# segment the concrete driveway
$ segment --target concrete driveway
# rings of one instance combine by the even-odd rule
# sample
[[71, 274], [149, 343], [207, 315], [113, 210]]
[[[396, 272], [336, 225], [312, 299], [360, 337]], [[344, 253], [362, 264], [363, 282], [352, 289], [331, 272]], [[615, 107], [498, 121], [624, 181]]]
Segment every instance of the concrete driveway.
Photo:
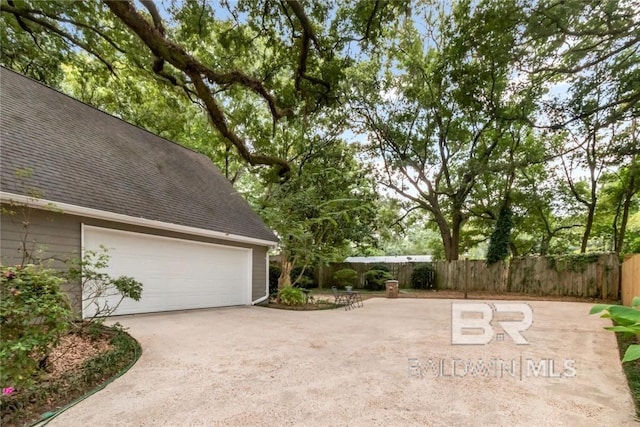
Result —
[[307, 426], [498, 425], [636, 425], [632, 400], [618, 359], [615, 335], [602, 329], [609, 321], [588, 315], [591, 304], [558, 302], [529, 302], [534, 312], [534, 324], [523, 334], [530, 344], [517, 346], [506, 336], [503, 342], [495, 339], [486, 345], [451, 345], [451, 300], [403, 299], [392, 300], [377, 298], [365, 301], [364, 307], [353, 310], [286, 311], [257, 307], [244, 307], [121, 317], [117, 319], [143, 346], [143, 356], [126, 375], [54, 419], [50, 426], [158, 426], [216, 425], [233, 426], [270, 426], [293, 425]]

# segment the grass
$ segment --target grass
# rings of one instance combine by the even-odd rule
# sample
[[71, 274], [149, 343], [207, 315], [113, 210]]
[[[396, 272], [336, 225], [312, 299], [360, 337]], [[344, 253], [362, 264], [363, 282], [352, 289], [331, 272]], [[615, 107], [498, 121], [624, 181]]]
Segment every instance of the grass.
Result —
[[102, 328], [100, 335], [109, 337], [112, 346], [110, 350], [84, 362], [80, 367], [67, 373], [58, 379], [50, 380], [45, 376], [32, 387], [9, 396], [4, 396], [0, 404], [0, 424], [4, 426], [24, 426], [53, 416], [56, 412], [99, 387], [107, 384], [137, 360], [141, 352], [139, 343], [117, 325], [112, 328]]
[[[632, 397], [634, 401], [636, 409], [636, 416], [640, 418], [640, 359], [623, 363], [623, 369], [627, 378], [628, 385], [630, 389]], [[633, 334], [625, 333], [616, 333], [621, 360], [628, 346], [632, 344], [640, 344], [639, 337]]]

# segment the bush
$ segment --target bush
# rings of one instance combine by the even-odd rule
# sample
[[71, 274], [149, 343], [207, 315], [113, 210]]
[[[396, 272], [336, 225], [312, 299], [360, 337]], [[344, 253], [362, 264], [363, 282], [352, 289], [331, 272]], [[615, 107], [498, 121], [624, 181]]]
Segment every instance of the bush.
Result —
[[392, 274], [387, 270], [376, 269], [372, 267], [373, 268], [365, 273], [365, 288], [373, 291], [377, 291], [385, 289], [385, 281], [392, 279]]
[[[269, 266], [269, 294], [275, 296], [278, 292], [278, 281], [281, 274], [281, 268], [279, 264], [271, 263]], [[295, 286], [301, 288], [306, 288], [308, 289], [316, 287], [313, 270], [306, 268], [303, 275]], [[302, 267], [295, 267], [290, 274], [291, 281], [295, 280], [300, 274]]]
[[0, 396], [0, 425], [10, 426], [45, 425], [37, 421], [42, 421], [42, 414], [50, 410], [54, 412], [59, 408], [85, 395], [115, 376], [119, 375], [136, 361], [141, 352], [138, 342], [123, 330], [119, 324], [108, 328], [101, 325], [94, 324], [100, 338], [109, 338], [111, 349], [85, 361], [81, 366], [66, 370], [61, 376], [49, 377], [45, 380], [37, 382], [27, 389], [22, 389], [17, 392]]
[[[632, 307], [628, 307], [620, 305], [611, 305], [597, 304], [592, 307], [589, 314], [595, 314], [604, 312], [600, 317], [607, 318], [611, 318], [615, 326], [605, 327], [605, 329], [616, 332], [629, 333], [640, 337], [640, 297], [637, 296], [632, 299]], [[622, 362], [628, 362], [640, 359], [640, 344], [632, 344], [627, 349], [623, 357]]]
[[[302, 276], [295, 286], [308, 289], [316, 288], [318, 286], [315, 282], [314, 270], [307, 267], [304, 271]], [[303, 268], [299, 266], [292, 269], [291, 275], [291, 280], [292, 282], [297, 279], [300, 274]]]
[[377, 270], [382, 271], [391, 272], [390, 268], [385, 264], [375, 263], [374, 264], [373, 263], [369, 269], [370, 270]]
[[281, 274], [281, 267], [277, 264], [271, 263], [269, 266], [269, 294], [275, 296], [278, 292], [278, 280]]
[[[95, 312], [85, 325], [95, 322], [100, 323], [107, 317], [114, 313], [125, 297], [137, 301], [141, 299], [143, 285], [132, 277], [124, 276], [113, 278], [102, 271], [108, 267], [109, 258], [106, 247], [101, 246], [101, 252], [86, 250], [82, 259], [73, 259], [69, 261], [67, 276], [70, 281], [79, 281], [83, 298], [83, 306], [95, 308]], [[110, 301], [107, 297], [114, 297], [115, 303]]]
[[68, 298], [59, 286], [65, 281], [56, 276], [54, 272], [35, 265], [12, 267], [0, 267], [1, 274], [0, 283], [0, 364], [3, 368], [0, 372], [0, 386], [20, 389], [30, 386], [39, 369], [46, 367], [46, 360], [51, 348], [58, 344], [61, 335], [67, 331], [72, 316], [72, 312]]
[[278, 292], [279, 298], [281, 303], [290, 306], [304, 305], [306, 300], [304, 293], [298, 288], [291, 286], [286, 286]]
[[345, 268], [339, 270], [334, 273], [333, 278], [336, 284], [342, 287], [349, 286], [356, 286], [358, 277], [358, 273], [354, 270], [349, 268]]
[[416, 267], [413, 272], [411, 278], [411, 284], [412, 288], [417, 289], [436, 289], [435, 275], [435, 271], [431, 264], [424, 264]]

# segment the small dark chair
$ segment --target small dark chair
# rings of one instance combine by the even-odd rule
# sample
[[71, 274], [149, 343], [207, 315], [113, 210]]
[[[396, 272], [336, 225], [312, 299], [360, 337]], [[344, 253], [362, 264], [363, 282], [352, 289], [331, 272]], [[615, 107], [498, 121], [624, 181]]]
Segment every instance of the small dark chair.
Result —
[[347, 299], [344, 295], [339, 292], [336, 286], [332, 286], [332, 288], [334, 299], [334, 304], [338, 304], [342, 303], [346, 305], [348, 303]]

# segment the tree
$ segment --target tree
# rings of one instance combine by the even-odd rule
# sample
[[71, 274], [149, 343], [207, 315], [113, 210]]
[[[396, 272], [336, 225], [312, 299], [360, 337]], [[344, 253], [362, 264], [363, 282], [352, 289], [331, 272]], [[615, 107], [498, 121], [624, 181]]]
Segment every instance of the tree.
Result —
[[377, 197], [373, 181], [369, 178], [366, 168], [356, 161], [354, 147], [347, 146], [344, 142], [338, 140], [320, 144], [302, 144], [315, 148], [294, 160], [296, 165], [289, 180], [284, 183], [270, 183], [262, 193], [255, 187], [250, 197], [261, 215], [280, 237], [280, 255], [281, 273], [278, 283], [279, 288], [290, 285], [290, 275], [294, 267], [302, 266], [299, 277], [292, 280], [294, 284], [304, 273], [305, 268], [322, 263], [340, 261], [346, 256], [351, 245], [365, 242], [374, 234], [376, 214], [375, 204]]
[[550, 87], [556, 87], [553, 93], [544, 100], [537, 126], [561, 132], [566, 139], [549, 148], [561, 159], [561, 173], [566, 176], [571, 194], [584, 208], [584, 226], [580, 247], [581, 252], [587, 252], [596, 214], [600, 176], [612, 170], [619, 161], [627, 162], [616, 155], [615, 141], [639, 112], [640, 88], [637, 83], [640, 60], [638, 49], [640, 45], [640, 14], [634, 4], [618, 0], [596, 1], [571, 0], [560, 2], [544, 0], [532, 7], [527, 32], [527, 43], [530, 47], [527, 70], [533, 78], [547, 81]]
[[514, 62], [518, 56], [516, 27], [520, 17], [516, 2], [502, 3], [484, 1], [474, 5], [465, 0], [452, 5], [451, 11], [439, 10], [436, 22], [428, 22], [426, 34], [419, 33], [411, 20], [406, 20], [399, 31], [397, 43], [390, 43], [386, 73], [378, 79], [377, 64], [373, 61], [360, 69], [362, 83], [358, 86], [354, 104], [362, 130], [370, 134], [370, 146], [373, 156], [381, 159], [381, 179], [384, 184], [428, 213], [437, 225], [448, 261], [458, 259], [463, 225], [469, 219], [470, 199], [480, 175], [488, 170], [498, 174], [512, 175], [511, 167], [505, 170], [501, 159], [513, 144], [509, 130], [526, 119], [533, 109], [537, 86], [510, 82]]
[[599, 191], [597, 210], [599, 214], [594, 223], [594, 240], [598, 242], [599, 250], [610, 250], [620, 253], [624, 253], [633, 251], [631, 239], [626, 239], [629, 221], [634, 212], [638, 212], [638, 201], [636, 196], [640, 190], [640, 163], [635, 156], [630, 164], [621, 166], [618, 171], [605, 174], [602, 179]]
[[[170, 3], [168, 8], [160, 11], [153, 1], [141, 1], [142, 10], [132, 1], [104, 0], [99, 3], [69, 2], [21, 2], [3, 0], [0, 6], [4, 28], [2, 50], [5, 65], [15, 65], [20, 52], [28, 50], [30, 56], [38, 51], [25, 45], [27, 39], [47, 53], [66, 58], [74, 56], [79, 49], [92, 56], [112, 73], [117, 74], [121, 63], [146, 70], [145, 79], [157, 79], [165, 85], [175, 86], [202, 108], [211, 124], [225, 141], [236, 149], [241, 158], [251, 165], [273, 165], [281, 179], [288, 175], [291, 167], [284, 158], [267, 154], [268, 140], [256, 140], [244, 132], [243, 124], [235, 121], [230, 99], [241, 99], [247, 117], [251, 112], [267, 114], [270, 120], [259, 124], [264, 133], [281, 121], [305, 115], [336, 102], [334, 91], [351, 59], [342, 52], [349, 43], [360, 43], [363, 49], [376, 40], [382, 24], [405, 7], [392, 2], [372, 5], [365, 1], [356, 1], [336, 10], [319, 1], [302, 4], [296, 0], [274, 1], [240, 1], [233, 4], [222, 2], [224, 9], [212, 7], [208, 2], [193, 0]], [[336, 20], [350, 15], [354, 18], [342, 25]], [[20, 44], [19, 50], [11, 47], [16, 43]]]
[[[640, 11], [635, 3], [619, 0], [568, 0], [560, 2], [553, 0], [545, 0], [534, 3], [531, 8], [527, 22], [526, 41], [530, 55], [527, 61], [526, 72], [541, 80], [576, 88], [573, 92], [559, 93], [545, 102], [547, 112], [552, 113], [548, 125], [555, 129], [561, 129], [574, 122], [582, 120], [599, 113], [600, 120], [604, 125], [638, 116], [638, 102], [640, 98], [640, 87], [637, 83], [640, 60]], [[596, 91], [600, 91], [598, 102], [581, 103], [580, 97]]]
[[487, 256], [487, 263], [492, 264], [507, 259], [509, 252], [509, 247], [512, 224], [512, 212], [508, 202], [507, 202], [501, 207], [494, 231], [491, 236]]
[[514, 255], [538, 254], [543, 255], [568, 252], [572, 250], [571, 246], [575, 240], [572, 232], [582, 227], [579, 218], [579, 206], [571, 194], [566, 181], [554, 175], [554, 171], [549, 169], [547, 164], [537, 164], [520, 170], [521, 177], [512, 194], [517, 211], [514, 217], [514, 232], [512, 236], [512, 244], [518, 249]]

